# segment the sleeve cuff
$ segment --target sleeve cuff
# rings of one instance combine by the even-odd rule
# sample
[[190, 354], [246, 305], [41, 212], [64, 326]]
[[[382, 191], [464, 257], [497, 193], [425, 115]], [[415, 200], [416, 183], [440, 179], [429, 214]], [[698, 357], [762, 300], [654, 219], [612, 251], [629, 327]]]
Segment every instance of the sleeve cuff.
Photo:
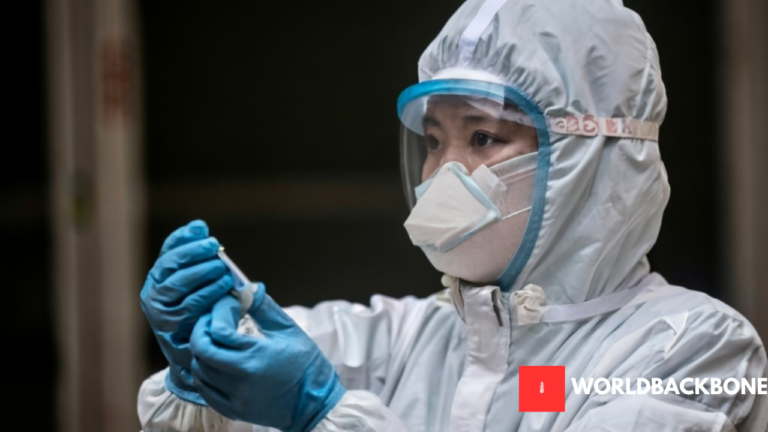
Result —
[[318, 425], [311, 432], [339, 432], [352, 430], [362, 432], [407, 432], [406, 428], [400, 419], [374, 394], [363, 390], [347, 390], [338, 403]]

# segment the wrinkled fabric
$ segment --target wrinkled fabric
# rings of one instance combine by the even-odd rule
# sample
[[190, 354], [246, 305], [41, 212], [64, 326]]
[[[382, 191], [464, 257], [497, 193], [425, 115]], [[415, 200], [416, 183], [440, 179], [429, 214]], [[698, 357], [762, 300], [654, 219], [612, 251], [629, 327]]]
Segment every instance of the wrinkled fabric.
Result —
[[[573, 392], [571, 378], [656, 378], [681, 380], [685, 377], [745, 378], [764, 377], [768, 372], [764, 348], [749, 322], [726, 305], [703, 294], [672, 286], [656, 273], [642, 279], [639, 287], [663, 293], [649, 301], [575, 323], [511, 325], [509, 366], [495, 390], [485, 421], [484, 431], [679, 431], [718, 430], [763, 431], [768, 423], [768, 397], [747, 395], [578, 395]], [[343, 385], [349, 390], [342, 400], [317, 427], [316, 431], [358, 430], [367, 431], [450, 431], [453, 399], [466, 366], [468, 350], [468, 327], [457, 313], [446, 291], [424, 299], [374, 296], [369, 306], [341, 301], [326, 301], [312, 308], [292, 307], [285, 309], [313, 338], [336, 368]], [[146, 380], [139, 396], [139, 411], [144, 431], [239, 431], [243, 426], [175, 397], [164, 389], [162, 376]], [[517, 370], [519, 365], [564, 365], [566, 369], [566, 411], [562, 413], [520, 413], [518, 406]], [[536, 337], [560, 328], [569, 328], [573, 334], [552, 339]], [[343, 424], [365, 425], [357, 429], [334, 427]], [[159, 394], [166, 396], [162, 400], [146, 396]], [[270, 430], [254, 426], [250, 430], [261, 432]], [[510, 323], [515, 312], [509, 308]], [[206, 415], [209, 423], [200, 423]]]

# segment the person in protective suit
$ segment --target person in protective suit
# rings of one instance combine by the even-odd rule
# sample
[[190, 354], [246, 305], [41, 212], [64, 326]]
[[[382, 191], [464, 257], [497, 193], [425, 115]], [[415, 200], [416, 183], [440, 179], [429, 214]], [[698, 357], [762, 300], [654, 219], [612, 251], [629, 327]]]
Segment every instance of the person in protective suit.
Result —
[[[657, 137], [668, 106], [656, 48], [639, 17], [616, 0], [469, 0], [460, 7], [419, 59], [418, 83], [404, 90], [398, 100], [403, 178], [411, 213], [405, 223], [409, 236], [441, 273], [445, 290], [426, 298], [373, 296], [368, 306], [341, 301], [323, 302], [312, 308], [278, 306], [261, 283], [245, 283], [247, 295], [229, 295], [238, 284], [203, 221], [195, 221], [173, 233], [166, 241], [141, 293], [142, 307], [171, 366], [146, 379], [139, 393], [138, 409], [143, 431], [455, 431], [765, 431], [768, 424], [767, 396], [722, 393], [620, 394], [575, 392], [572, 379], [662, 380], [664, 385], [690, 378], [753, 380], [766, 376], [768, 362], [761, 339], [747, 320], [730, 307], [704, 294], [672, 285], [650, 269], [646, 256], [656, 241], [670, 191]], [[524, 412], [520, 398], [520, 366], [565, 366], [565, 403], [563, 412]]]

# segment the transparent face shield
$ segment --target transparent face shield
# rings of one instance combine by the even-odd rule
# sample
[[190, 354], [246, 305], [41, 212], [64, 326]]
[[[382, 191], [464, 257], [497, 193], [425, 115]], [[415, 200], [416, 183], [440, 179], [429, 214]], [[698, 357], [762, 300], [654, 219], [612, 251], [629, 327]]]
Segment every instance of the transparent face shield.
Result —
[[[497, 176], [506, 180], [522, 176], [529, 177], [533, 181], [532, 169], [535, 169], [535, 157], [520, 158], [537, 151], [537, 134], [532, 120], [520, 107], [502, 98], [454, 94], [430, 94], [409, 101], [402, 109], [400, 144], [402, 178], [408, 203], [411, 208], [415, 207], [419, 187], [436, 175], [441, 167], [450, 162], [461, 164], [471, 176], [481, 166], [489, 169]], [[515, 212], [516, 208], [508, 208], [503, 213]], [[513, 163], [516, 158], [524, 163]]]
[[461, 94], [450, 88], [448, 92], [430, 92], [410, 98], [400, 106], [401, 130], [401, 158], [403, 182], [411, 212], [404, 225], [413, 244], [420, 247], [435, 267], [446, 274], [477, 282], [491, 281], [499, 277], [516, 251], [524, 233], [531, 208], [536, 176], [538, 140], [533, 120], [521, 107], [507, 99], [502, 93]]
[[542, 223], [552, 143], [568, 136], [593, 137], [599, 135], [607, 137], [657, 140], [659, 124], [630, 118], [599, 117], [577, 114], [551, 117], [543, 114], [537, 105], [515, 88], [494, 82], [454, 77], [425, 81], [407, 88], [398, 99], [398, 112], [401, 122], [400, 146], [402, 182], [411, 212], [404, 225], [413, 244], [421, 248], [436, 269], [446, 274], [472, 282], [495, 283], [508, 290], [524, 267], [533, 250]]

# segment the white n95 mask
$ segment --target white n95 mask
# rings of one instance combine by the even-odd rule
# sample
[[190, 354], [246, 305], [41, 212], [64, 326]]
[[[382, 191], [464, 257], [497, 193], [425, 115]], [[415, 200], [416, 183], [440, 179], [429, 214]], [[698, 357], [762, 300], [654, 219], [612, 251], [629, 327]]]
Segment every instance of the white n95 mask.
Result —
[[522, 239], [530, 212], [538, 154], [534, 152], [500, 163], [489, 168], [483, 164], [470, 174], [462, 164], [455, 162], [446, 163], [429, 179], [415, 189], [416, 203], [404, 225], [413, 243], [422, 249], [434, 267], [441, 272], [473, 282], [480, 283], [494, 281], [500, 276], [513, 257]]
[[441, 167], [434, 176], [416, 188], [417, 203], [405, 224], [407, 230], [414, 245], [440, 252], [447, 252], [489, 225], [502, 219], [502, 213], [491, 198], [506, 190], [504, 184], [483, 164], [470, 175], [462, 164], [455, 162], [449, 162]]

